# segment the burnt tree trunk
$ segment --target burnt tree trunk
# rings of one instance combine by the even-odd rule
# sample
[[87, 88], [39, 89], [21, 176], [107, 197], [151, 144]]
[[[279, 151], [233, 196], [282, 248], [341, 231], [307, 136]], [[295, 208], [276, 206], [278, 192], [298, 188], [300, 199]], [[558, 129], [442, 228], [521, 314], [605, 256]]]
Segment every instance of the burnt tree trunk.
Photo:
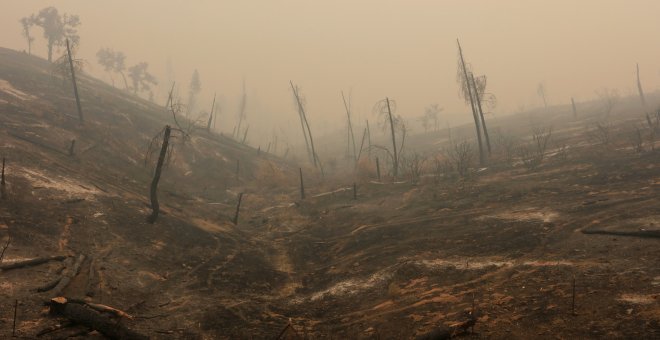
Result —
[[636, 68], [637, 84], [639, 94], [642, 105], [646, 115], [648, 115], [646, 102], [640, 78], [639, 64], [636, 64]]
[[393, 176], [396, 178], [398, 174], [398, 159], [396, 142], [395, 135], [394, 124], [391, 109], [389, 98], [386, 98], [387, 107], [388, 111], [388, 115], [390, 123], [393, 148]]
[[366, 125], [368, 140], [368, 155], [370, 159], [371, 153], [371, 149], [372, 145], [371, 140], [370, 129], [368, 120], [366, 120]]
[[379, 159], [380, 158], [376, 157], [376, 165], [377, 175], [378, 181], [381, 181], [381, 175], [379, 161]]
[[357, 160], [358, 162], [357, 156], [356, 145], [354, 136], [354, 132], [351, 120], [350, 112], [350, 108], [346, 101], [343, 91], [341, 93], [347, 116], [348, 122], [348, 127], [350, 139], [352, 141], [353, 155], [356, 167], [357, 165]]
[[304, 184], [303, 179], [302, 168], [299, 168], [300, 180], [300, 189], [301, 199], [305, 199], [305, 195]]
[[127, 327], [119, 321], [110, 318], [82, 304], [69, 302], [61, 303], [50, 302], [50, 312], [57, 315], [61, 315], [74, 322], [88, 327], [98, 331], [110, 339], [148, 339], [148, 337], [132, 330]]
[[234, 218], [233, 217], [233, 222], [236, 226], [238, 223], [239, 213], [243, 195], [243, 193], [239, 193], [237, 205]]
[[474, 74], [470, 74], [473, 89], [475, 93], [475, 97], [478, 110], [480, 116], [480, 120], [486, 142], [488, 153], [490, 157], [491, 154], [491, 146], [488, 133], [484, 115], [483, 112], [481, 102], [481, 95], [478, 91], [474, 77]]
[[240, 161], [238, 158], [236, 161], [236, 172], [235, 174], [236, 178], [236, 182], [239, 183], [240, 183], [239, 176], [240, 165]]
[[22, 261], [13, 262], [5, 264], [0, 265], [0, 271], [5, 271], [20, 268], [39, 265], [51, 261], [61, 261], [67, 258], [64, 256], [51, 256], [49, 257], [44, 257], [38, 258]]
[[480, 164], [483, 165], [485, 164], [485, 158], [483, 150], [482, 140], [478, 117], [473, 97], [472, 92], [471, 86], [469, 86], [469, 78], [463, 55], [462, 49], [459, 41], [457, 38], [457, 43], [459, 52], [460, 60], [462, 71], [464, 78], [467, 87], [469, 100], [470, 102], [476, 129], [478, 144], [479, 148]]
[[[313, 139], [311, 132], [311, 130], [305, 113], [303, 110], [303, 117], [307, 130], [309, 134], [310, 144], [312, 152], [314, 164], [315, 167], [320, 167], [320, 161], [318, 160], [318, 156], [315, 150]], [[321, 168], [321, 172], [323, 172], [322, 166]]]
[[158, 216], [159, 212], [159, 204], [157, 196], [157, 189], [161, 174], [164, 161], [166, 157], [169, 141], [171, 130], [170, 126], [166, 125], [164, 133], [163, 141], [161, 149], [157, 163], [154, 175], [151, 185], [150, 190], [150, 197], [151, 201], [152, 213], [148, 218], [148, 222], [154, 224]]
[[71, 75], [73, 86], [76, 102], [79, 118], [81, 125], [84, 121], [83, 118], [83, 114], [80, 102], [77, 85], [75, 75], [75, 69], [74, 67], [70, 49], [69, 41], [67, 38], [66, 43], [69, 65], [70, 65]]
[[367, 136], [367, 128], [365, 128], [363, 132], [363, 135], [361, 140], [360, 147], [358, 153], [355, 167], [357, 168], [359, 160], [360, 160], [366, 136]]
[[214, 93], [214, 97], [211, 110], [209, 116], [209, 118], [207, 124], [207, 131], [209, 131], [210, 133], [211, 127], [213, 116], [214, 108], [215, 104], [216, 96]]
[[308, 155], [308, 156], [313, 163], [314, 160], [313, 155], [312, 155], [310, 147], [307, 133], [305, 129], [305, 126], [303, 116], [303, 107], [301, 102], [296, 88], [290, 80], [290, 84], [295, 97], [298, 108], [299, 117], [300, 119], [301, 127], [305, 141], [306, 148]]

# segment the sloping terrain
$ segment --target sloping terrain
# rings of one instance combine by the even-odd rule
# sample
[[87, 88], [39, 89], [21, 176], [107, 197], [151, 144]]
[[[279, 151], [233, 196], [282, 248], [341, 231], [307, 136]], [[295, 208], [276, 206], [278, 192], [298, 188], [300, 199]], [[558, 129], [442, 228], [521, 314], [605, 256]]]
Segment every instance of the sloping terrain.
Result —
[[[353, 177], [340, 174], [321, 177], [311, 168], [305, 168], [306, 200], [299, 199], [297, 167], [216, 134], [197, 129], [188, 140], [176, 139], [169, 165], [165, 168], [159, 190], [163, 212], [155, 224], [145, 223], [150, 210], [148, 193], [154, 160], [144, 161], [150, 140], [172, 121], [165, 109], [83, 76], [80, 87], [85, 123], [79, 126], [69, 84], [52, 75], [47, 62], [3, 49], [0, 53], [0, 151], [7, 160], [6, 196], [0, 203], [0, 248], [11, 234], [4, 262], [51, 255], [87, 255], [83, 268], [62, 294], [120, 308], [136, 317], [120, 322], [153, 338], [276, 338], [290, 322], [285, 338], [410, 338], [475, 316], [477, 321], [470, 338], [651, 338], [660, 337], [660, 239], [653, 236], [660, 232], [660, 155], [658, 151], [633, 152], [623, 136], [626, 122], [635, 116], [624, 112], [613, 118], [612, 141], [599, 146], [579, 128], [583, 122], [553, 117], [554, 137], [562, 140], [537, 169], [494, 163], [465, 181], [433, 170], [414, 184], [410, 181], [374, 180], [372, 174], [358, 175], [356, 200], [352, 189]], [[44, 313], [43, 302], [53, 296], [34, 290], [55, 278], [62, 263], [51, 262], [37, 266], [0, 272], [0, 338], [11, 335], [14, 301], [19, 300], [17, 333], [29, 338], [57, 321]], [[231, 223], [238, 192], [245, 192], [238, 225]], [[71, 139], [77, 140], [75, 156], [67, 155]], [[68, 329], [45, 336], [61, 337]], [[621, 235], [592, 233], [613, 230]]]

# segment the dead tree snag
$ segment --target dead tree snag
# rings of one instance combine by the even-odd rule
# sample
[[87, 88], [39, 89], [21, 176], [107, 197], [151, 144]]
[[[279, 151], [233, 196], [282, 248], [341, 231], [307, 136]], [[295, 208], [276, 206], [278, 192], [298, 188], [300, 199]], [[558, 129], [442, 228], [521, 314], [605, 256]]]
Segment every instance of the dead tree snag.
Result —
[[162, 146], [161, 149], [153, 178], [150, 189], [150, 193], [152, 212], [148, 219], [148, 223], [155, 223], [159, 213], [159, 204], [157, 196], [157, 189], [161, 174], [163, 165], [167, 154], [167, 150], [171, 131], [170, 125], [166, 125], [164, 133]]
[[393, 148], [393, 176], [396, 178], [398, 174], [398, 160], [396, 143], [395, 134], [394, 122], [393, 120], [391, 107], [389, 98], [386, 98], [387, 107], [391, 131], [392, 140]]
[[239, 213], [243, 195], [243, 193], [239, 193], [238, 200], [236, 208], [235, 215], [232, 221], [236, 226], [238, 223]]
[[76, 102], [79, 118], [81, 125], [84, 121], [83, 118], [83, 114], [80, 102], [77, 85], [75, 75], [75, 71], [69, 43], [69, 41], [67, 38], [66, 43], [66, 44], [71, 75], [73, 86]]
[[379, 159], [380, 158], [376, 157], [376, 165], [377, 175], [378, 181], [381, 181], [381, 175], [379, 161]]
[[467, 88], [467, 90], [464, 94], [467, 98], [471, 106], [472, 111], [477, 135], [479, 149], [480, 163], [483, 166], [485, 163], [480, 126], [471, 86], [469, 86], [469, 79], [467, 68], [464, 60], [463, 53], [459, 40], [457, 38], [457, 43], [459, 54], [460, 71], [459, 72], [459, 86]]
[[483, 112], [482, 108], [481, 97], [484, 93], [480, 93], [475, 80], [473, 73], [470, 73], [471, 81], [476, 101], [477, 107], [479, 113], [481, 126], [483, 130], [489, 156], [491, 155], [491, 146], [488, 132]]
[[305, 199], [305, 194], [303, 178], [302, 168], [299, 168], [300, 180], [300, 191], [301, 199]]
[[216, 95], [215, 93], [214, 96], [214, 97], [211, 110], [209, 114], [209, 118], [207, 124], [207, 131], [209, 131], [210, 133], [212, 121], [215, 107]]

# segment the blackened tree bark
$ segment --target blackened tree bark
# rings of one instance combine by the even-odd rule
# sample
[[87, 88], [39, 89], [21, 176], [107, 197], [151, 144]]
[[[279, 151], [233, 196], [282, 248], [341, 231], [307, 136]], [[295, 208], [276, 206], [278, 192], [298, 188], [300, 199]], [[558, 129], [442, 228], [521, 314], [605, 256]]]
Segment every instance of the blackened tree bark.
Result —
[[157, 196], [157, 189], [161, 174], [163, 165], [167, 154], [167, 150], [171, 131], [170, 125], [166, 125], [163, 138], [163, 142], [152, 181], [150, 191], [151, 204], [152, 208], [152, 214], [148, 217], [148, 222], [154, 224], [158, 216], [159, 212], [159, 204]]
[[474, 74], [470, 73], [471, 81], [475, 96], [477, 106], [481, 121], [481, 127], [482, 127], [488, 151], [489, 157], [491, 154], [491, 146], [488, 133], [486, 124], [482, 108], [481, 101], [481, 97], [483, 94], [479, 92], [475, 81]]
[[83, 122], [83, 113], [81, 107], [78, 91], [75, 74], [75, 69], [73, 63], [69, 42], [67, 38], [66, 42], [68, 57], [68, 59], [70, 67], [73, 86], [76, 102], [79, 118], [81, 125]]
[[395, 135], [395, 129], [391, 109], [389, 98], [386, 98], [387, 107], [388, 111], [388, 115], [390, 123], [393, 148], [393, 176], [396, 178], [398, 174], [398, 158], [396, 142]]
[[210, 133], [212, 120], [213, 119], [214, 109], [216, 97], [215, 93], [214, 96], [214, 97], [211, 110], [210, 112], [208, 121], [207, 126], [207, 131], [209, 131]]
[[463, 76], [463, 80], [466, 84], [460, 84], [460, 86], [466, 86], [468, 91], [467, 92], [471, 106], [476, 129], [479, 149], [480, 162], [481, 166], [485, 164], [485, 159], [483, 149], [481, 133], [479, 123], [479, 119], [477, 115], [477, 111], [475, 107], [471, 86], [469, 86], [469, 79], [467, 69], [465, 63], [461, 46], [459, 41], [457, 38], [457, 44], [459, 52], [460, 61], [460, 65], [462, 70]]

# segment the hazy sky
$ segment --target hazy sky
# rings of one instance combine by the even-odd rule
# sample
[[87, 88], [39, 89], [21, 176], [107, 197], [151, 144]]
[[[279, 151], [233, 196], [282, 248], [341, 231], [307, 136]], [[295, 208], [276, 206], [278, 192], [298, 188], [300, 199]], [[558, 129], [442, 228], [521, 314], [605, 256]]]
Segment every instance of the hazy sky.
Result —
[[[307, 99], [309, 116], [313, 129], [325, 130], [345, 123], [340, 91], [352, 91], [355, 114], [361, 119], [375, 120], [370, 110], [376, 101], [387, 96], [397, 100], [399, 113], [412, 121], [430, 104], [437, 103], [446, 108], [442, 119], [454, 123], [471, 119], [469, 110], [458, 97], [456, 81], [456, 38], [460, 38], [467, 58], [477, 74], [487, 74], [490, 91], [498, 97], [499, 105], [494, 111], [497, 116], [542, 104], [535, 91], [540, 81], [545, 83], [550, 104], [593, 98], [595, 89], [618, 88], [625, 95], [634, 89], [635, 62], [639, 62], [646, 92], [660, 88], [660, 1], [556, 0], [548, 1], [512, 0], [483, 1], [291, 0], [234, 1], [212, 0], [180, 1], [176, 0], [104, 1], [74, 0], [44, 1], [0, 0], [0, 46], [16, 49], [27, 49], [17, 20], [47, 6], [56, 6], [60, 11], [79, 15], [82, 22], [80, 56], [90, 62], [88, 71], [108, 80], [96, 62], [95, 52], [103, 46], [126, 52], [128, 65], [145, 60], [163, 85], [157, 97], [162, 102], [169, 58], [184, 96], [194, 68], [199, 70], [203, 88], [202, 105], [209, 106], [214, 91], [221, 95], [222, 115], [230, 132], [234, 124], [243, 77], [248, 88], [248, 121], [261, 136], [271, 134], [270, 129], [294, 127], [299, 124], [289, 87], [289, 79], [300, 85]], [[42, 57], [47, 54], [40, 32], [35, 30], [33, 34], [38, 37], [34, 52]], [[277, 116], [281, 123], [271, 124]]]

